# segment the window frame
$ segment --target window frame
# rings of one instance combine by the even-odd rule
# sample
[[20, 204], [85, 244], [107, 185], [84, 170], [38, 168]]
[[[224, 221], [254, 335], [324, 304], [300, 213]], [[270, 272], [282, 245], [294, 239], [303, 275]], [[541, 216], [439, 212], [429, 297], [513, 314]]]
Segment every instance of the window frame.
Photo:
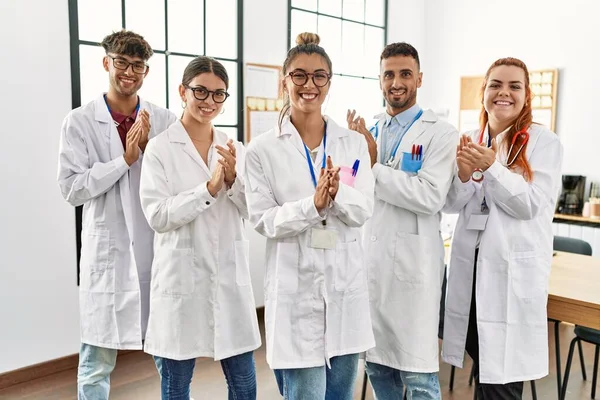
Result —
[[[346, 18], [343, 17], [344, 5], [344, 0], [341, 0], [341, 9], [340, 16], [335, 16], [330, 14], [319, 12], [319, 2], [323, 0], [317, 0], [317, 4], [316, 11], [304, 9], [305, 8], [294, 7], [292, 4], [293, 0], [288, 0], [288, 26], [287, 33], [288, 31], [287, 39], [288, 51], [291, 47], [292, 33], [292, 11], [295, 10], [316, 15], [317, 17], [317, 29], [319, 22], [319, 16], [327, 17], [339, 20], [341, 21], [341, 27], [343, 30], [343, 22], [345, 21], [384, 30], [384, 45], [388, 44], [388, 4], [389, 0], [384, 0], [384, 22], [383, 26], [368, 23]], [[379, 80], [379, 77], [370, 77], [339, 73], [334, 72], [331, 76], [347, 77], [356, 79]], [[366, 9], [366, 0], [365, 1], [365, 11]]]
[[[79, 35], [79, 23], [78, 0], [68, 0], [69, 30], [70, 38], [71, 96], [72, 110], [81, 106], [81, 80], [80, 45], [93, 46], [100, 46], [99, 42], [80, 40]], [[223, 124], [215, 125], [216, 127], [233, 128], [237, 129], [237, 139], [243, 143], [244, 133], [244, 75], [243, 70], [244, 60], [243, 55], [244, 43], [243, 39], [244, 17], [243, 11], [244, 0], [237, 0], [237, 55], [235, 59], [220, 57], [213, 57], [218, 60], [237, 63], [237, 88], [233, 88], [237, 91], [237, 124]], [[166, 87], [165, 94], [165, 107], [169, 109], [169, 90], [175, 90], [169, 87], [169, 56], [195, 57], [199, 55], [206, 55], [207, 34], [206, 23], [206, 2], [212, 0], [203, 0], [204, 13], [203, 18], [203, 28], [204, 32], [203, 43], [203, 54], [194, 54], [169, 51], [168, 31], [168, 0], [164, 0], [165, 14], [165, 49], [153, 49], [154, 53], [165, 55], [165, 83]], [[79, 281], [81, 250], [82, 205], [75, 208], [76, 220], [75, 218], [77, 262], [77, 286], [81, 282]], [[126, 29], [126, 0], [121, 0], [121, 28]]]

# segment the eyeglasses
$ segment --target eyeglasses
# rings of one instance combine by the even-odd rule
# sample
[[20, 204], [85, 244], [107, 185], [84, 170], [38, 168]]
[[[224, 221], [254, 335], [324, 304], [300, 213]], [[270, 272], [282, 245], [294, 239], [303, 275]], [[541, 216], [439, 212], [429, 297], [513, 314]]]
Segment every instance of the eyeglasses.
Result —
[[107, 56], [113, 60], [113, 66], [120, 70], [127, 70], [131, 64], [134, 73], [142, 74], [146, 72], [148, 68], [147, 64], [140, 62], [129, 62], [123, 58], [117, 57], [110, 56]]
[[312, 77], [312, 80], [315, 86], [319, 87], [323, 87], [327, 85], [330, 81], [331, 75], [323, 71], [320, 71], [312, 73], [308, 73], [304, 71], [298, 70], [296, 71], [292, 71], [288, 73], [293, 83], [298, 86], [304, 86], [308, 82], [309, 76]]
[[212, 98], [215, 103], [224, 103], [230, 94], [225, 91], [221, 90], [211, 91], [206, 88], [202, 86], [192, 87], [185, 85], [185, 87], [193, 92], [194, 97], [198, 100], [206, 100], [212, 93]]

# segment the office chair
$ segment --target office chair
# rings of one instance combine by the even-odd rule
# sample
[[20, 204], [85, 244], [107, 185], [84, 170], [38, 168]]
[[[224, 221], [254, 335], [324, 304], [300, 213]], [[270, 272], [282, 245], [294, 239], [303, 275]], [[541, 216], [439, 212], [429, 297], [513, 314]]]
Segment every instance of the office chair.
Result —
[[[558, 251], [590, 256], [592, 255], [592, 247], [585, 241], [568, 237], [554, 236], [553, 245], [553, 250]], [[552, 319], [548, 319], [554, 323], [555, 349], [556, 357], [557, 385], [560, 400], [561, 397], [562, 390], [561, 367], [560, 342], [559, 329], [560, 321]], [[581, 341], [577, 341], [578, 350], [579, 352], [582, 377], [583, 381], [587, 380], [587, 375]]]
[[[567, 387], [575, 346], [577, 344], [579, 352], [583, 380], [587, 379], [581, 341], [587, 342], [596, 345], [591, 397], [595, 400], [599, 356], [600, 354], [600, 331], [595, 329], [579, 326], [575, 326], [575, 337], [571, 342], [565, 370], [564, 380], [559, 387], [559, 399], [564, 399], [566, 394]], [[592, 256], [592, 248], [588, 242], [578, 239], [556, 236], [554, 238], [554, 250], [579, 254], [588, 256]], [[560, 381], [560, 353], [557, 327], [560, 321], [555, 321], [555, 331], [557, 351], [557, 370], [558, 378]]]

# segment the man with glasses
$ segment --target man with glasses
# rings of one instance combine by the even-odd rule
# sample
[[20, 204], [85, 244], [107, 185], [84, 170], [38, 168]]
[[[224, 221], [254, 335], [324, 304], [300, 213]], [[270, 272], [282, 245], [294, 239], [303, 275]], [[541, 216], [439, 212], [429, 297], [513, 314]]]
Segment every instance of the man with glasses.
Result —
[[110, 375], [115, 366], [118, 349], [141, 350], [147, 324], [151, 264], [153, 257], [153, 234], [141, 210], [139, 195], [140, 174], [144, 151], [150, 138], [163, 131], [177, 119], [173, 113], [139, 98], [137, 94], [149, 72], [148, 59], [154, 54], [149, 44], [138, 34], [123, 30], [105, 37], [101, 44], [106, 52], [103, 65], [109, 76], [109, 90], [90, 103], [71, 111], [64, 120], [60, 140], [58, 181], [63, 197], [74, 206], [83, 206], [80, 271], [80, 325], [81, 343], [78, 376], [78, 400], [94, 400], [109, 399]]

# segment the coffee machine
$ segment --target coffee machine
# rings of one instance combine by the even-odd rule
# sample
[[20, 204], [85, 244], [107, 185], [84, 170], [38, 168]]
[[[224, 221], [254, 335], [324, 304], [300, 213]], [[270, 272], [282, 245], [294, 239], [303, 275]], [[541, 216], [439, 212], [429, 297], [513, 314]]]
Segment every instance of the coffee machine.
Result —
[[562, 190], [557, 205], [556, 212], [560, 214], [575, 215], [581, 215], [584, 203], [585, 180], [586, 181], [585, 176], [573, 175], [562, 175]]

